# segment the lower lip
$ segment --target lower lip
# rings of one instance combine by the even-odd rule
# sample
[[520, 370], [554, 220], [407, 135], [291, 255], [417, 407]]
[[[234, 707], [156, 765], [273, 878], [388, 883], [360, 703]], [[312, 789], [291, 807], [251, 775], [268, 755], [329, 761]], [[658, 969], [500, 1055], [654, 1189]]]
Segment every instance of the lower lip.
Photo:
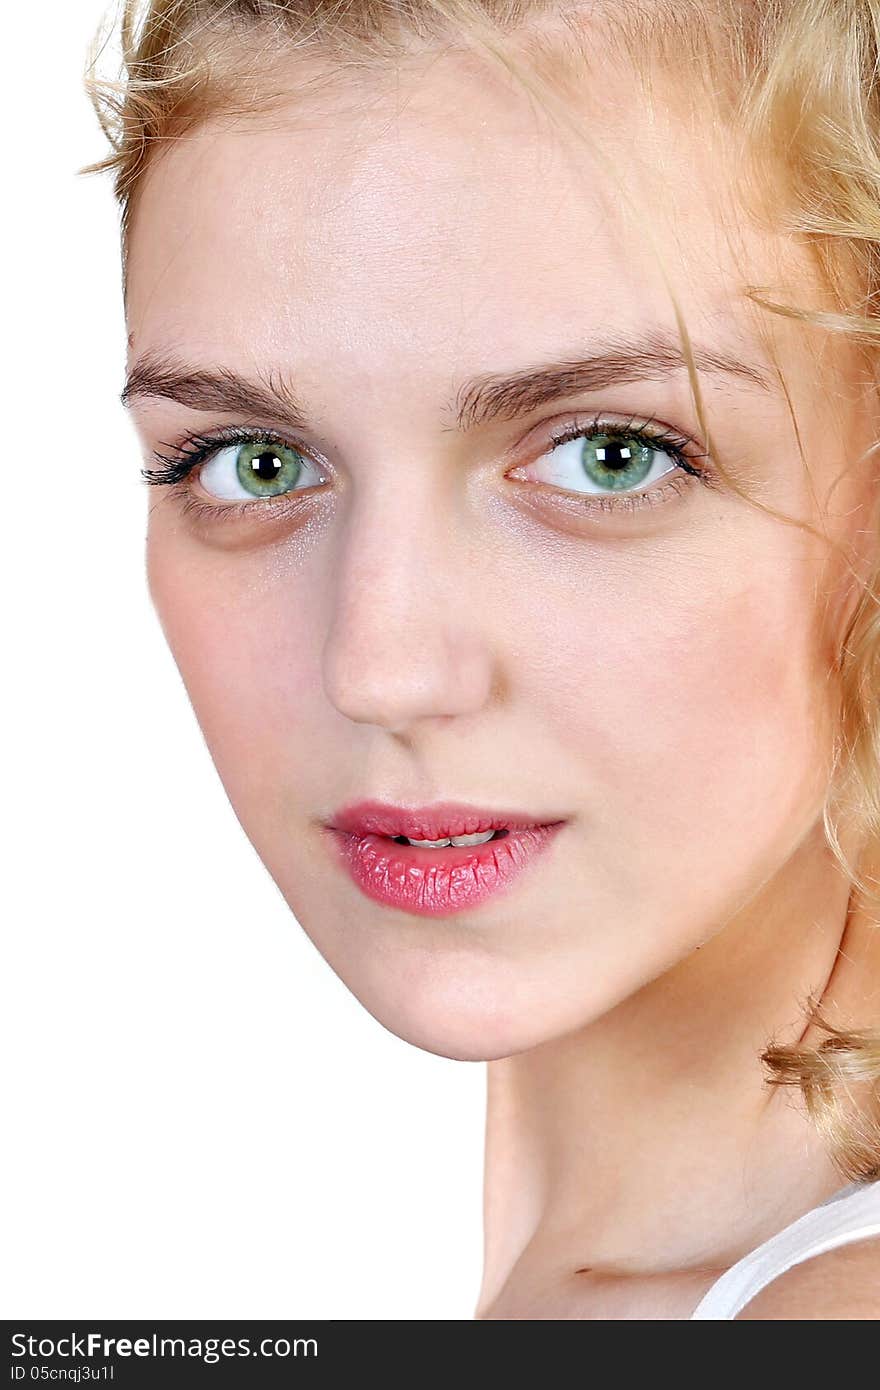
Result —
[[342, 861], [357, 886], [371, 899], [413, 914], [430, 917], [446, 916], [472, 909], [509, 888], [521, 873], [546, 849], [564, 821], [546, 825], [509, 830], [506, 836], [472, 847], [447, 846], [438, 850], [403, 844], [374, 832], [361, 835], [330, 829]]

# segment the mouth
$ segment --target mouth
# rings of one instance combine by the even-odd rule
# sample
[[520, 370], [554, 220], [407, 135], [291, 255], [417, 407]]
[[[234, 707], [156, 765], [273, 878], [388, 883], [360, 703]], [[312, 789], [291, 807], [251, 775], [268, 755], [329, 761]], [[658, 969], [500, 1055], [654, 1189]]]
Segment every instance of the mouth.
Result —
[[356, 803], [341, 809], [326, 826], [337, 845], [340, 862], [363, 893], [374, 900], [421, 916], [446, 916], [468, 909], [509, 888], [541, 850], [545, 849], [566, 819], [556, 816], [545, 820], [516, 812], [499, 811], [447, 802], [430, 807], [406, 808], [373, 801]]
[[490, 842], [504, 837], [510, 833], [508, 828], [502, 828], [481, 833], [456, 835], [435, 840], [427, 839], [415, 839], [405, 835], [383, 836], [395, 843], [413, 845], [422, 848], [437, 849], [452, 846], [457, 848], [464, 847], [470, 847]]

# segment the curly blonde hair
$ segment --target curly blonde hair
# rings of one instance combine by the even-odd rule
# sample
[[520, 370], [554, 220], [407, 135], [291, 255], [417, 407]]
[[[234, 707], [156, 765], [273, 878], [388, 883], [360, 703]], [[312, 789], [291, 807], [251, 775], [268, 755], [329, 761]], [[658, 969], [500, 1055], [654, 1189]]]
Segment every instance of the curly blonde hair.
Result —
[[[122, 0], [119, 22], [121, 73], [114, 79], [97, 76], [97, 64], [116, 21], [102, 23], [88, 51], [85, 84], [112, 153], [77, 172], [114, 171], [114, 192], [121, 209], [123, 290], [131, 216], [148, 159], [213, 115], [250, 116], [291, 100], [289, 61], [294, 52], [302, 61], [303, 86], [314, 92], [336, 75], [378, 70], [443, 43], [499, 66], [548, 112], [575, 132], [619, 187], [619, 175], [589, 134], [573, 118], [563, 94], [586, 60], [598, 26], [613, 55], [627, 60], [651, 100], [652, 72], [668, 78], [664, 92], [690, 93], [697, 111], [712, 102], [747, 149], [752, 211], [766, 225], [807, 247], [829, 296], [823, 306], [809, 309], [768, 299], [757, 286], [743, 284], [743, 295], [761, 309], [852, 340], [878, 382], [880, 303], [880, 0], [607, 0], [591, 5], [579, 0], [379, 0]], [[841, 849], [837, 812], [858, 828], [864, 844], [880, 846], [880, 558], [868, 577], [858, 576], [859, 595], [830, 670], [837, 700], [832, 772], [824, 809], [827, 843], [871, 915], [880, 905], [880, 881], [864, 878]], [[826, 1035], [816, 1048], [771, 1042], [761, 1054], [769, 1084], [798, 1087], [840, 1173], [849, 1179], [880, 1178], [880, 1032], [833, 1024], [810, 996], [805, 1019]], [[653, 248], [674, 308], [695, 409], [709, 449], [709, 428], [686, 324], [658, 252]], [[807, 522], [783, 516], [744, 491], [713, 451], [713, 459], [732, 491], [770, 515], [819, 535]], [[648, 218], [639, 231], [654, 245]], [[789, 400], [801, 458], [806, 462]]]

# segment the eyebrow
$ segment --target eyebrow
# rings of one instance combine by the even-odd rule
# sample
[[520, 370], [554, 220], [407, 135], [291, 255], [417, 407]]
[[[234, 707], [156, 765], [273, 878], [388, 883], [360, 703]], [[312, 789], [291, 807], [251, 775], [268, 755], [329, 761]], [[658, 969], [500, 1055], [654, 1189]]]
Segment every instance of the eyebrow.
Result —
[[[616, 339], [597, 353], [554, 361], [505, 373], [483, 373], [462, 384], [448, 410], [461, 432], [495, 421], [516, 419], [562, 397], [605, 389], [615, 385], [668, 377], [687, 368], [680, 344], [672, 335], [657, 331], [635, 340]], [[228, 368], [190, 367], [171, 356], [156, 350], [146, 352], [130, 369], [119, 399], [126, 408], [137, 398], [165, 398], [197, 410], [243, 413], [279, 418], [286, 427], [299, 431], [310, 428], [307, 412], [279, 372], [248, 378]], [[766, 391], [774, 390], [774, 382], [761, 366], [709, 347], [691, 344], [697, 371], [717, 374]]]

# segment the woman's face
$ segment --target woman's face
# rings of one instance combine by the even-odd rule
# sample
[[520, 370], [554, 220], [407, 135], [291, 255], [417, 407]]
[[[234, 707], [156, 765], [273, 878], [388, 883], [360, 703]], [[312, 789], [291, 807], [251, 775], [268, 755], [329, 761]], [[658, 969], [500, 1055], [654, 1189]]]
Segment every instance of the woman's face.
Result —
[[[448, 57], [347, 89], [347, 97], [301, 98], [279, 120], [206, 124], [150, 165], [132, 221], [128, 269], [130, 403], [149, 467], [190, 440], [235, 426], [264, 429], [271, 441], [219, 444], [199, 475], [149, 492], [148, 573], [151, 594], [222, 781], [244, 830], [304, 929], [351, 991], [392, 1032], [434, 1052], [467, 1059], [505, 1056], [591, 1021], [710, 942], [794, 851], [821, 814], [829, 745], [824, 675], [843, 616], [843, 574], [818, 540], [747, 505], [714, 476], [684, 370], [675, 364], [676, 318], [645, 236], [650, 226], [678, 291], [698, 360], [714, 448], [732, 474], [771, 506], [814, 521], [838, 473], [869, 437], [841, 349], [779, 318], [773, 328], [813, 482], [804, 469], [786, 401], [740, 288], [779, 283], [782, 241], [753, 230], [731, 200], [730, 158], [668, 117], [649, 130], [633, 82], [584, 84], [583, 119], [620, 171], [622, 194], [581, 144], [543, 120], [523, 97]], [[496, 850], [416, 848], [328, 829], [342, 808], [370, 798], [405, 808], [454, 801], [557, 825], [533, 853], [521, 832]], [[855, 535], [862, 475], [854, 471], [830, 498], [830, 534]], [[235, 376], [279, 393], [278, 406], [248, 402]], [[353, 876], [339, 845], [360, 845], [362, 879]], [[671, 437], [709, 482], [677, 462]], [[655, 433], [654, 445], [625, 432], [635, 424]], [[723, 229], [735, 225], [740, 264]], [[554, 443], [572, 425], [582, 437]]]

